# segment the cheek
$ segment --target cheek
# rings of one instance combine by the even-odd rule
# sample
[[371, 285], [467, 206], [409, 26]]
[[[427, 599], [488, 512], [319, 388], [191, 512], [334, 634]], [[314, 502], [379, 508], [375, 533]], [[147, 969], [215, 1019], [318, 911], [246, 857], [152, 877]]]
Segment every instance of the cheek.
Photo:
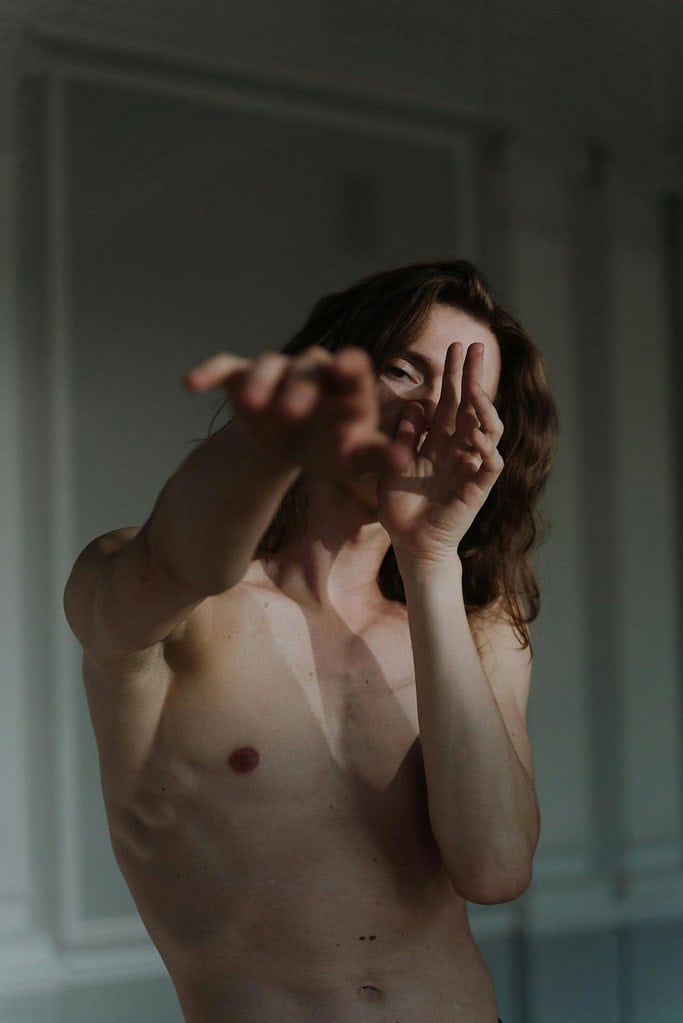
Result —
[[401, 399], [390, 393], [380, 396], [378, 427], [381, 433], [391, 436], [395, 433], [400, 415], [401, 408], [404, 403]]

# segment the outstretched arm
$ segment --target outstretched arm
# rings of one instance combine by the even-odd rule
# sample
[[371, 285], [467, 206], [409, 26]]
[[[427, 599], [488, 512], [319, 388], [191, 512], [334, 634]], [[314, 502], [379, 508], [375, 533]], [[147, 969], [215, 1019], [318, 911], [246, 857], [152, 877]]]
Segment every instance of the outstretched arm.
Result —
[[185, 636], [191, 614], [209, 623], [205, 599], [231, 588], [243, 578], [260, 540], [286, 491], [302, 470], [310, 469], [339, 478], [358, 472], [398, 468], [405, 464], [405, 451], [379, 431], [376, 389], [371, 361], [365, 351], [349, 347], [335, 354], [315, 345], [294, 358], [268, 351], [252, 361], [229, 353], [217, 353], [186, 374], [185, 386], [197, 394], [222, 385], [233, 402], [235, 421], [194, 450], [166, 483], [143, 527], [115, 531], [91, 542], [76, 560], [65, 589], [64, 604], [68, 623], [92, 660], [101, 664], [149, 658], [158, 652], [158, 644], [172, 637]]

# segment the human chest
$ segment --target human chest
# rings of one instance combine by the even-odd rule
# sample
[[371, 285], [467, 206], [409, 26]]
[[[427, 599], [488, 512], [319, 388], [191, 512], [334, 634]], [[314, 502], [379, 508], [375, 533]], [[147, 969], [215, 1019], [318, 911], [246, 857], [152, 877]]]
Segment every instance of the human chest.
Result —
[[300, 797], [327, 775], [350, 774], [380, 792], [393, 781], [409, 751], [418, 743], [419, 730], [410, 639], [405, 616], [380, 617], [363, 628], [351, 629], [342, 619], [296, 613], [274, 600], [264, 600], [260, 615], [241, 636], [217, 637], [215, 654], [199, 677], [176, 680], [169, 693], [160, 738], [168, 748], [222, 778], [236, 797], [255, 798], [260, 791]]

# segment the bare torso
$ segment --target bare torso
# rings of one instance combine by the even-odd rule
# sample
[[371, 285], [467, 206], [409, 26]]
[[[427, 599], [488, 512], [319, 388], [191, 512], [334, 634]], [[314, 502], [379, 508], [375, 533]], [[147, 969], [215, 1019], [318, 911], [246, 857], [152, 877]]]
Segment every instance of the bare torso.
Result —
[[[188, 1023], [490, 1023], [498, 1019], [492, 980], [470, 933], [464, 901], [456, 894], [445, 871], [429, 825], [408, 623], [404, 607], [383, 601], [376, 614], [361, 623], [306, 611], [277, 591], [247, 579], [211, 601], [211, 640], [201, 671], [190, 673], [170, 645], [145, 679], [122, 696], [113, 688], [105, 697], [94, 669], [86, 665], [85, 682], [99, 749], [104, 796], [115, 855], [148, 930], [168, 968]], [[148, 724], [130, 740], [130, 722], [142, 714]]]

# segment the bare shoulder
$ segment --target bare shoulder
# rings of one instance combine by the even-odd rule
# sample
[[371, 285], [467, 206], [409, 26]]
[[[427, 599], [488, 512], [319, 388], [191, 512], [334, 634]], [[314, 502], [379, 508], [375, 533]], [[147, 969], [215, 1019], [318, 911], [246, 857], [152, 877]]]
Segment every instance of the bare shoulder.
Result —
[[[198, 664], [210, 649], [214, 623], [214, 597], [190, 591], [188, 587], [156, 568], [151, 559], [142, 527], [124, 527], [96, 537], [81, 551], [71, 571], [64, 593], [64, 609], [69, 626], [83, 648], [86, 681], [113, 682], [120, 685], [128, 681], [136, 683], [148, 677], [158, 679], [170, 666], [167, 651], [187, 668]], [[234, 615], [240, 602], [232, 601]]]
[[246, 610], [242, 594], [230, 591], [196, 600], [166, 579], [146, 578], [148, 566], [131, 561], [118, 580], [108, 580], [107, 608], [110, 622], [114, 623], [120, 648], [113, 652], [109, 642], [105, 646], [100, 637], [102, 623], [93, 620], [97, 586], [102, 584], [106, 562], [130, 548], [139, 532], [138, 527], [127, 527], [97, 538], [80, 556], [82, 560], [70, 594], [65, 594], [67, 617], [83, 648], [83, 680], [91, 719], [109, 788], [124, 789], [147, 759], [155, 743], [165, 706], [175, 685], [187, 689], [196, 684], [215, 662], [217, 648], [225, 652], [225, 633], [239, 637]]

